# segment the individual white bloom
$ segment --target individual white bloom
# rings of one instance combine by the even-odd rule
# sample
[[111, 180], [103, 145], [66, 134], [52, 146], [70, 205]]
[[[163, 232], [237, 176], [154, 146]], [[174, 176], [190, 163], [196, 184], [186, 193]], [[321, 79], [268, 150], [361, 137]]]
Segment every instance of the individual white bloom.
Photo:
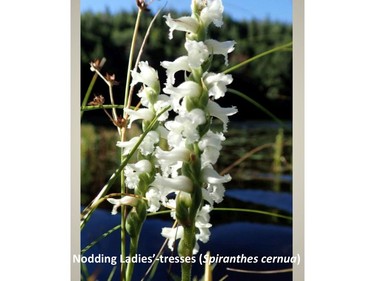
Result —
[[205, 243], [209, 241], [210, 233], [211, 235], [209, 228], [213, 225], [209, 223], [210, 219], [210, 215], [209, 214], [212, 209], [213, 208], [209, 205], [207, 204], [201, 208], [198, 213], [196, 218], [195, 225], [199, 230], [199, 233], [196, 234], [196, 239], [201, 241]]
[[200, 149], [200, 150], [204, 151], [203, 150], [210, 146], [216, 147], [220, 151], [222, 147], [221, 143], [225, 140], [225, 138], [222, 132], [216, 133], [212, 132], [214, 131], [209, 130], [201, 139], [198, 144]]
[[219, 175], [212, 167], [213, 166], [208, 166], [204, 168], [203, 168], [202, 172], [204, 181], [210, 184], [217, 184], [226, 183], [230, 181], [231, 179], [230, 175], [227, 174], [223, 176]]
[[178, 176], [181, 169], [183, 165], [183, 162], [181, 161], [177, 162], [174, 164], [172, 164], [168, 165], [167, 162], [163, 161], [160, 162], [160, 167], [162, 172], [162, 176], [167, 178], [169, 177], [174, 178]]
[[158, 188], [161, 193], [161, 199], [170, 193], [173, 192], [183, 191], [187, 193], [191, 193], [193, 189], [193, 185], [191, 180], [187, 177], [183, 175], [177, 176], [173, 178], [167, 178], [163, 177], [159, 174], [156, 174], [155, 179], [153, 183], [151, 183], [151, 186]]
[[136, 189], [139, 183], [139, 175], [143, 173], [150, 173], [152, 170], [152, 166], [150, 161], [146, 160], [141, 160], [134, 164], [128, 164], [125, 168], [124, 172], [126, 179], [125, 177], [125, 182], [127, 186], [129, 189]]
[[216, 163], [220, 155], [220, 150], [218, 147], [212, 146], [207, 146], [202, 153], [201, 156], [202, 167], [204, 167]]
[[184, 112], [176, 117], [175, 120], [166, 122], [165, 126], [170, 132], [168, 135], [168, 141], [170, 145], [174, 147], [180, 145], [184, 137], [187, 144], [189, 144], [199, 140], [200, 136], [197, 127], [205, 123], [206, 119], [204, 111], [200, 109], [196, 108], [188, 112]]
[[226, 90], [227, 92], [227, 87], [225, 87], [231, 83], [232, 83], [233, 79], [231, 75], [229, 74], [217, 73], [219, 74], [213, 73], [205, 73], [203, 77], [204, 82], [206, 86], [208, 89], [208, 94], [209, 96], [214, 98], [215, 100], [225, 96]]
[[197, 215], [197, 220], [201, 223], [199, 224], [204, 224], [209, 222], [210, 220], [210, 216], [209, 214], [212, 209], [212, 207], [206, 204], [200, 209]]
[[[216, 203], [219, 203], [223, 201], [224, 196], [225, 192], [225, 188], [223, 184], [219, 183], [217, 184], [208, 184], [207, 187], [208, 196]], [[211, 204], [212, 206], [212, 203]]]
[[[184, 127], [182, 126], [180, 121], [181, 117], [177, 116], [174, 121], [168, 121], [165, 123], [165, 127], [166, 127], [168, 131], [167, 140], [170, 147], [178, 147], [182, 144], [180, 143], [185, 143], [184, 136], [183, 138], [182, 132]], [[193, 137], [194, 138], [195, 138], [197, 133], [195, 130]]]
[[181, 239], [183, 235], [183, 228], [182, 226], [178, 226], [175, 228], [166, 227], [162, 228], [162, 230], [161, 235], [166, 238], [168, 239], [168, 246], [171, 251], [173, 251], [174, 247], [173, 247], [176, 240]]
[[186, 71], [191, 72], [191, 68], [189, 64], [189, 61], [188, 56], [181, 56], [172, 62], [168, 61], [165, 61], [161, 62], [161, 66], [165, 68], [166, 69], [167, 77], [167, 84], [169, 84], [173, 85], [175, 82], [175, 73], [179, 71]]
[[[146, 156], [150, 154], [154, 151], [155, 145], [155, 144], [159, 142], [159, 134], [155, 131], [150, 131], [145, 137], [141, 143], [138, 148], [141, 152], [142, 154]], [[127, 155], [129, 154], [140, 139], [140, 138], [141, 137], [138, 136], [134, 137], [128, 141], [122, 142], [117, 142], [117, 146], [121, 148], [123, 148], [123, 155]]]
[[165, 194], [163, 197], [162, 195], [159, 189], [159, 188], [154, 187], [150, 187], [145, 196], [148, 202], [149, 207], [147, 211], [151, 212], [155, 212], [159, 210], [161, 205], [169, 209], [171, 209], [171, 217], [176, 220], [175, 211], [176, 207], [176, 203], [175, 199], [170, 199], [165, 197]]
[[169, 151], [164, 151], [158, 147], [156, 149], [155, 156], [158, 160], [158, 162], [162, 171], [162, 175], [165, 177], [172, 176], [170, 177], [175, 177], [178, 175], [178, 171], [182, 166], [183, 162], [188, 160], [189, 159], [190, 151], [186, 148], [183, 146], [178, 146], [180, 147], [176, 147]]
[[145, 196], [148, 202], [148, 203], [149, 208], [146, 210], [153, 213], [154, 212], [158, 211], [160, 208], [160, 193], [159, 189], [154, 187], [150, 187], [146, 193]]
[[196, 33], [199, 27], [199, 25], [196, 19], [192, 17], [187, 17], [187, 16], [174, 19], [169, 14], [163, 18], [166, 18], [166, 23], [170, 28], [169, 35], [169, 39], [172, 39], [174, 30], [184, 31], [187, 32], [192, 33]]
[[203, 8], [200, 14], [200, 18], [204, 24], [205, 28], [206, 27], [211, 23], [213, 22], [216, 27], [221, 27], [223, 24], [222, 13], [223, 15], [224, 8], [221, 0], [207, 0], [207, 7]]
[[111, 214], [113, 215], [117, 214], [117, 209], [122, 205], [132, 206], [136, 206], [138, 202], [139, 199], [135, 197], [131, 196], [125, 196], [119, 199], [109, 198], [108, 197], [107, 201], [114, 205]]
[[209, 130], [201, 139], [198, 144], [199, 148], [202, 152], [201, 157], [202, 167], [204, 167], [211, 164], [215, 164], [217, 161], [220, 154], [220, 151], [222, 147], [221, 142], [225, 140], [223, 133], [213, 133], [213, 132]]
[[153, 103], [154, 97], [158, 96], [158, 92], [157, 94], [152, 88], [148, 87], [143, 87], [137, 94], [137, 95], [140, 99], [141, 103], [144, 107], [149, 107], [151, 102], [152, 103]]
[[168, 201], [164, 202], [163, 205], [167, 208], [171, 210], [170, 215], [175, 221], [176, 219], [176, 200], [174, 199], [168, 199]]
[[207, 201], [212, 207], [214, 203], [213, 197], [212, 199], [211, 196], [207, 189], [203, 188], [202, 190], [202, 194], [203, 200]]
[[[195, 108], [190, 111], [182, 111], [180, 114], [181, 117], [186, 120], [190, 125], [190, 127], [194, 127], [195, 128], [200, 125], [204, 124], [206, 121], [206, 117], [205, 113], [202, 109], [198, 108]], [[185, 124], [185, 125], [189, 126], [186, 124]]]
[[136, 145], [140, 138], [141, 137], [137, 136], [127, 141], [118, 141], [116, 145], [121, 148], [123, 148], [123, 155], [128, 155], [131, 151], [135, 145]]
[[231, 179], [230, 175], [227, 175], [221, 176], [211, 167], [213, 166], [205, 166], [202, 171], [204, 180], [207, 184], [207, 190], [203, 189], [203, 195], [204, 199], [210, 203], [212, 206], [214, 200], [215, 203], [220, 203], [223, 199], [225, 191], [223, 184], [229, 182]]
[[220, 154], [220, 149], [214, 146], [207, 146], [203, 151], [201, 156], [202, 166], [204, 167], [211, 164], [215, 164], [219, 158]]
[[140, 152], [145, 156], [149, 155], [153, 152], [155, 148], [155, 143], [156, 145], [159, 141], [159, 134], [155, 131], [150, 131], [146, 136], [142, 142], [139, 147]]
[[220, 107], [217, 103], [210, 100], [209, 100], [207, 105], [207, 109], [208, 109], [210, 115], [219, 119], [223, 122], [223, 131], [226, 132], [227, 130], [227, 126], [228, 120], [229, 122], [228, 116], [234, 115], [238, 111], [235, 107], [225, 108]]
[[[207, 221], [207, 216], [206, 214], [210, 207], [209, 205], [205, 205], [200, 211], [196, 220], [195, 226], [199, 229], [199, 233], [196, 236], [196, 242], [193, 251], [194, 255], [198, 253], [199, 247], [198, 240], [206, 243], [209, 239], [210, 233], [209, 229], [212, 225]], [[162, 236], [168, 239], [168, 248], [173, 252], [174, 248], [175, 241], [182, 238], [184, 233], [184, 230], [182, 226], [177, 226], [176, 228], [164, 227], [161, 233]], [[208, 219], [209, 221], [209, 214]]]
[[202, 193], [203, 199], [207, 201], [212, 207], [215, 201], [217, 204], [223, 201], [225, 192], [225, 188], [223, 184], [220, 183], [216, 184], [209, 184], [211, 183], [207, 184], [207, 188], [202, 188]]
[[[162, 177], [158, 172], [153, 183], [149, 186], [156, 191], [154, 193], [158, 195], [158, 201], [165, 206], [167, 206], [169, 200], [167, 196], [172, 193], [177, 194], [181, 192], [191, 193], [193, 186], [191, 181], [188, 177], [179, 175], [178, 176], [171, 178]], [[154, 205], [157, 206], [154, 200]]]
[[132, 128], [131, 127], [133, 121], [141, 119], [142, 120], [150, 121], [154, 118], [155, 114], [156, 113], [152, 110], [148, 108], [143, 108], [136, 110], [125, 108], [124, 111], [126, 113], [130, 116], [129, 125], [128, 123], [128, 128]]
[[212, 207], [214, 203], [219, 203], [223, 201], [224, 196], [225, 192], [225, 188], [223, 184], [222, 183], [212, 184], [208, 183], [206, 188], [203, 188], [202, 191], [202, 195], [204, 200], [208, 202]]
[[134, 164], [130, 164], [127, 166], [129, 166], [136, 172], [140, 174], [141, 173], [150, 173], [152, 170], [152, 165], [150, 161], [149, 160], [143, 159]]
[[234, 41], [230, 41], [220, 42], [216, 40], [210, 39], [209, 39], [205, 41], [205, 43], [210, 53], [214, 54], [215, 55], [223, 55], [225, 59], [225, 65], [228, 65], [228, 54], [232, 52], [234, 49], [234, 45], [237, 43]]
[[197, 83], [192, 81], [186, 81], [182, 83], [177, 87], [175, 87], [170, 84], [167, 84], [163, 91], [171, 96], [171, 103], [172, 107], [175, 112], [179, 112], [181, 108], [181, 104], [180, 103], [181, 99], [187, 96], [193, 97], [197, 97], [201, 94], [202, 90], [201, 86]]
[[193, 81], [186, 81], [182, 83], [177, 87], [173, 87], [175, 86], [168, 85], [163, 89], [165, 93], [171, 95], [171, 96], [175, 96], [180, 99], [187, 96], [194, 97], [198, 96], [201, 92], [202, 90], [201, 85]]
[[138, 83], [142, 83], [145, 85], [154, 89], [156, 89], [160, 88], [158, 75], [157, 71], [153, 68], [149, 66], [147, 61], [140, 61], [138, 65], [140, 72], [135, 71], [135, 70], [131, 71], [132, 78], [131, 86], [133, 86], [137, 84]]
[[190, 152], [186, 147], [182, 146], [174, 148], [172, 150], [166, 151], [163, 150], [158, 147], [156, 149], [155, 155], [158, 160], [160, 161], [164, 161], [168, 162], [168, 165], [175, 163], [179, 161], [187, 161], [189, 158]]
[[126, 177], [125, 181], [126, 185], [129, 189], [133, 189], [137, 188], [137, 187], [139, 183], [139, 179], [138, 175], [133, 169], [128, 166], [126, 166], [124, 170], [125, 177]]
[[[163, 111], [163, 110], [169, 106], [170, 106], [170, 98], [166, 95], [163, 94], [159, 95], [157, 100], [154, 104], [153, 106], [156, 113], [156, 115], [157, 115]], [[168, 119], [169, 115], [169, 110], [166, 110], [165, 112], [158, 117], [158, 121], [160, 121], [162, 122]]]
[[193, 253], [194, 255], [198, 253], [200, 248], [198, 242], [199, 241], [200, 241], [204, 243], [208, 242], [211, 234], [209, 228], [213, 225], [209, 223], [210, 218], [209, 213], [212, 209], [211, 206], [206, 204], [205, 206], [201, 208], [198, 213], [195, 221], [195, 225], [198, 230], [197, 234], [194, 236], [196, 237], [196, 241], [195, 245], [193, 249]]
[[208, 58], [210, 54], [208, 49], [206, 45], [203, 42], [199, 41], [199, 42], [192, 40], [187, 40], [185, 43], [185, 49], [187, 50], [188, 54], [188, 63], [191, 68], [197, 68], [201, 66]]

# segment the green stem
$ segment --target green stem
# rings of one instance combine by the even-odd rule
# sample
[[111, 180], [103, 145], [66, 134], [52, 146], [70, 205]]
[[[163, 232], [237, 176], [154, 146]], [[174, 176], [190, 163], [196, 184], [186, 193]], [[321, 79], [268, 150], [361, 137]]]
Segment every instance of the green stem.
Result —
[[247, 64], [257, 59], [275, 52], [282, 50], [291, 46], [292, 46], [293, 42], [289, 42], [289, 43], [276, 47], [270, 50], [264, 52], [246, 60], [230, 68], [229, 68], [222, 72], [225, 74], [226, 74], [246, 65]]
[[[126, 206], [122, 205], [121, 206], [121, 252], [121, 256], [123, 259], [126, 255]], [[120, 271], [121, 273], [121, 280], [126, 281], [127, 279], [126, 275], [127, 269], [126, 263], [121, 263]], [[123, 182], [122, 178], [124, 177], [123, 172], [121, 175], [121, 190], [123, 190]]]
[[138, 9], [138, 12], [136, 21], [133, 34], [131, 46], [129, 56], [128, 62], [128, 66], [126, 80], [125, 90], [124, 107], [125, 109], [128, 105], [129, 93], [129, 90], [131, 71], [133, 67], [132, 65], [136, 40], [138, 33], [139, 27], [142, 11], [141, 9]]
[[[195, 143], [192, 148], [192, 155], [195, 155], [188, 165], [183, 170], [183, 174], [187, 175], [192, 180], [193, 184], [193, 191], [191, 194], [191, 204], [188, 210], [188, 217], [186, 218], [183, 214], [179, 214], [179, 210], [183, 211], [183, 208], [180, 209], [176, 206], [176, 216], [182, 226], [184, 230], [183, 235], [178, 247], [178, 252], [180, 257], [184, 258], [184, 260], [181, 264], [181, 281], [191, 281], [191, 276], [192, 264], [190, 259], [188, 259], [192, 257], [196, 241], [195, 232], [196, 229], [195, 224], [196, 217], [198, 212], [201, 207], [202, 203], [201, 172], [200, 151], [197, 143]], [[176, 204], [181, 204], [186, 203], [182, 200], [176, 200]]]
[[114, 266], [107, 280], [107, 281], [111, 281], [112, 280], [116, 270], [116, 266]]
[[128, 264], [127, 263], [126, 274], [126, 279], [127, 281], [131, 281], [133, 272], [134, 270], [134, 264], [131, 260], [132, 257], [136, 256], [138, 248], [139, 237], [140, 235], [140, 231], [139, 231], [137, 236], [133, 238], [130, 239], [129, 258], [130, 260]]
[[192, 257], [195, 244], [195, 226], [194, 224], [188, 227], [184, 227], [184, 233], [182, 238], [179, 244], [179, 255], [184, 258], [184, 260], [181, 264], [181, 281], [190, 281], [191, 279], [192, 264], [191, 260], [187, 260], [188, 257]]
[[[131, 72], [135, 46], [137, 36], [142, 12], [142, 9], [138, 9], [138, 12], [133, 34], [133, 36], [130, 50], [128, 62], [128, 67], [126, 76], [126, 80], [124, 102], [124, 109], [130, 107], [129, 99], [130, 81]], [[125, 226], [126, 218], [126, 207], [121, 205], [121, 253], [124, 258], [126, 255], [126, 230]], [[127, 277], [125, 266], [126, 268], [125, 263], [121, 263], [121, 280], [126, 281]], [[125, 179], [124, 173], [122, 173], [120, 181], [121, 181], [121, 192], [126, 192]], [[121, 136], [121, 141], [125, 141], [125, 128], [122, 129]], [[123, 116], [127, 119], [127, 114], [124, 112]], [[121, 160], [124, 161], [124, 156], [121, 156]]]
[[98, 75], [99, 74], [95, 73], [86, 92], [84, 99], [82, 103], [81, 109], [81, 119], [84, 113], [84, 111], [82, 109], [84, 107], [86, 107], [89, 97], [92, 91], [94, 85], [97, 79]]
[[98, 105], [94, 106], [83, 106], [81, 107], [81, 111], [89, 111], [101, 109], [108, 109], [119, 108], [123, 108], [123, 105]]
[[[288, 216], [286, 216], [270, 212], [257, 210], [253, 209], [234, 208], [216, 208], [216, 207], [211, 210], [213, 211], [227, 211], [240, 212], [255, 213], [272, 216], [283, 218], [285, 219], [292, 220], [292, 217]], [[160, 211], [153, 213], [148, 213], [147, 216], [153, 216], [167, 214], [171, 213], [171, 210], [163, 210], [165, 211]]]
[[251, 209], [233, 208], [214, 208], [213, 211], [225, 211], [225, 212], [229, 211], [240, 212], [255, 213], [260, 214], [267, 215], [275, 217], [283, 218], [288, 220], [292, 220], [292, 217], [278, 214], [270, 212], [257, 210]]
[[104, 233], [88, 245], [83, 249], [81, 251], [81, 255], [84, 255], [86, 252], [87, 251], [94, 246], [103, 239], [105, 238], [120, 228], [120, 225], [117, 225], [106, 232]]

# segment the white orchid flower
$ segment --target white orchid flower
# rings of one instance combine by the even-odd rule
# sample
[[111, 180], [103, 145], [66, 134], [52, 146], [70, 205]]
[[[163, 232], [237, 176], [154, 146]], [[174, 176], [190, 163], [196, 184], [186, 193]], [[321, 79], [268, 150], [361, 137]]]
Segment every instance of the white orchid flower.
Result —
[[124, 171], [125, 177], [125, 182], [127, 186], [130, 189], [136, 189], [139, 183], [139, 175], [143, 173], [150, 173], [152, 170], [152, 166], [151, 162], [145, 159], [141, 160], [134, 164], [130, 164], [126, 166]]
[[169, 143], [172, 147], [180, 146], [181, 142], [185, 141], [187, 145], [199, 140], [200, 135], [197, 129], [198, 126], [204, 124], [206, 121], [206, 117], [204, 111], [197, 108], [190, 111], [180, 115], [175, 118], [175, 120], [166, 122], [165, 127], [170, 131], [168, 135], [168, 139]]
[[198, 21], [195, 18], [186, 16], [175, 19], [173, 19], [169, 14], [163, 18], [166, 18], [166, 23], [170, 28], [169, 35], [169, 39], [173, 39], [173, 34], [174, 30], [177, 30], [186, 32], [191, 33], [195, 33], [198, 31], [199, 25]]
[[199, 42], [192, 40], [187, 40], [185, 43], [185, 49], [187, 50], [188, 54], [188, 63], [191, 68], [197, 68], [201, 66], [208, 58], [210, 54], [209, 50], [205, 44], [201, 41]]
[[206, 205], [201, 208], [198, 213], [196, 219], [195, 226], [199, 229], [199, 233], [197, 234], [196, 235], [196, 239], [199, 240], [204, 243], [208, 242], [211, 234], [209, 229], [213, 225], [209, 223], [210, 219], [210, 217], [209, 213], [212, 209], [212, 207], [211, 206], [206, 204]]
[[167, 77], [167, 84], [169, 84], [173, 85], [175, 82], [175, 74], [179, 71], [185, 71], [192, 72], [191, 68], [189, 64], [189, 60], [188, 56], [181, 56], [172, 62], [168, 61], [165, 61], [161, 62], [161, 66], [165, 68], [166, 69]]
[[222, 148], [221, 142], [225, 140], [223, 133], [213, 133], [210, 129], [201, 139], [198, 144], [199, 147], [202, 152], [201, 159], [202, 163], [202, 167], [204, 167], [211, 164], [215, 164], [217, 161], [220, 154], [220, 151]]
[[159, 189], [161, 193], [162, 198], [172, 192], [176, 192], [181, 191], [188, 193], [191, 193], [193, 189], [193, 184], [190, 178], [187, 177], [183, 175], [180, 175], [173, 178], [167, 178], [163, 177], [159, 174], [156, 174], [154, 182], [150, 185]]
[[207, 4], [205, 8], [203, 8], [200, 14], [200, 18], [204, 24], [205, 27], [208, 27], [209, 24], [212, 23], [217, 27], [221, 27], [223, 24], [223, 18], [222, 16], [224, 9], [223, 5], [221, 0], [207, 0]]
[[133, 86], [137, 84], [138, 83], [142, 83], [145, 85], [154, 89], [158, 89], [160, 87], [159, 82], [158, 74], [156, 70], [154, 68], [150, 67], [147, 61], [140, 61], [138, 65], [140, 72], [138, 72], [135, 70], [131, 71], [132, 79], [131, 86]]
[[203, 77], [204, 82], [207, 88], [208, 88], [208, 92], [209, 96], [214, 98], [215, 100], [225, 96], [225, 94], [227, 90], [227, 85], [231, 84], [233, 80], [232, 75], [228, 74], [218, 73], [218, 74], [209, 72], [211, 73], [205, 73]]
[[228, 54], [232, 52], [234, 49], [234, 45], [237, 43], [234, 41], [230, 41], [220, 42], [216, 40], [210, 39], [206, 40], [205, 39], [205, 43], [207, 47], [207, 48], [210, 52], [211, 53], [215, 55], [223, 55], [225, 59], [225, 65], [228, 65]]
[[[142, 154], [146, 156], [151, 154], [154, 151], [155, 147], [155, 143], [156, 145], [159, 141], [159, 134], [155, 131], [150, 131], [145, 137], [139, 146], [139, 149]], [[123, 142], [119, 141], [117, 142], [117, 146], [121, 148], [123, 148], [123, 155], [128, 155], [141, 138], [138, 136], [134, 137], [128, 141]]]
[[133, 207], [137, 205], [139, 199], [135, 197], [131, 196], [125, 196], [119, 199], [109, 198], [108, 197], [107, 201], [112, 204], [114, 204], [111, 214], [113, 215], [117, 214], [117, 210], [121, 205], [132, 206], [134, 206]]
[[146, 193], [146, 195], [145, 195], [148, 202], [148, 205], [149, 207], [147, 211], [154, 213], [155, 212], [159, 210], [161, 205], [160, 202], [160, 198], [161, 198], [159, 189], [154, 187], [150, 187], [148, 191]]
[[141, 108], [137, 110], [134, 110], [126, 108], [125, 107], [124, 112], [127, 113], [130, 117], [128, 127], [130, 129], [133, 122], [133, 121], [141, 119], [142, 120], [150, 121], [154, 118], [155, 114], [155, 113], [152, 109], [146, 108]]
[[193, 81], [186, 81], [182, 83], [177, 87], [175, 87], [170, 84], [167, 84], [163, 91], [171, 96], [171, 100], [172, 109], [176, 111], [180, 110], [181, 106], [180, 102], [182, 98], [189, 96], [190, 97], [196, 97], [200, 95], [202, 91], [202, 87], [197, 83]]
[[207, 106], [207, 108], [211, 116], [215, 117], [221, 120], [223, 124], [223, 131], [226, 132], [227, 130], [227, 124], [229, 121], [228, 116], [234, 115], [234, 114], [238, 112], [237, 108], [233, 107], [228, 108], [224, 108], [220, 107], [217, 103], [210, 100], [209, 99]]

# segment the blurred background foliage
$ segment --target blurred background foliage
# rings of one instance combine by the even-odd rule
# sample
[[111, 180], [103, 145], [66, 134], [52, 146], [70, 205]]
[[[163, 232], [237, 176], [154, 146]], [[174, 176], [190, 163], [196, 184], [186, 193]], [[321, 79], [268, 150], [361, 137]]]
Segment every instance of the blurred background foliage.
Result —
[[[230, 87], [244, 93], [259, 103], [285, 122], [286, 126], [282, 133], [281, 154], [276, 157], [275, 153], [281, 150], [276, 141], [280, 136], [279, 128], [264, 112], [235, 95], [228, 93], [218, 102], [223, 106], [235, 105], [240, 111], [230, 118], [229, 131], [226, 135], [227, 139], [223, 144], [223, 153], [218, 162], [216, 169], [220, 171], [253, 149], [265, 144], [271, 144], [242, 162], [230, 171], [233, 181], [229, 184], [238, 188], [248, 188], [252, 186], [277, 191], [291, 191], [291, 180], [284, 181], [282, 175], [291, 175], [292, 171], [291, 165], [292, 137], [291, 127], [292, 113], [292, 51], [286, 50], [265, 56], [231, 73], [234, 79]], [[119, 85], [114, 88], [115, 102], [123, 105], [128, 58], [135, 20], [137, 12], [124, 12], [113, 14], [108, 12], [96, 14], [88, 12], [81, 14], [81, 92], [82, 100], [93, 75], [89, 68], [89, 62], [106, 56], [107, 60], [101, 73], [115, 74]], [[87, 204], [103, 186], [120, 163], [119, 150], [115, 145], [118, 139], [118, 133], [102, 110], [84, 112], [81, 129], [81, 172], [82, 204]], [[236, 40], [235, 51], [229, 55], [229, 66], [233, 66], [263, 52], [292, 41], [292, 24], [267, 21], [237, 21], [225, 16], [223, 27], [219, 29], [214, 27], [209, 30], [209, 37], [221, 41]], [[168, 39], [168, 28], [163, 17], [159, 16], [155, 21], [142, 56], [142, 60], [147, 60], [151, 66], [158, 70], [162, 87], [165, 80], [165, 70], [159, 66], [162, 60], [172, 61], [186, 53], [184, 46], [184, 33], [175, 31], [173, 40]], [[142, 19], [136, 49], [138, 50], [153, 15], [145, 14]], [[93, 94], [102, 94], [109, 103], [108, 86], [98, 78], [94, 87]], [[224, 58], [219, 56], [213, 59], [212, 71], [225, 70]], [[139, 133], [139, 129], [134, 125], [129, 136]], [[183, 15], [171, 11], [174, 18]], [[116, 184], [111, 192], [118, 192], [119, 188]], [[134, 105], [138, 101], [135, 97]]]

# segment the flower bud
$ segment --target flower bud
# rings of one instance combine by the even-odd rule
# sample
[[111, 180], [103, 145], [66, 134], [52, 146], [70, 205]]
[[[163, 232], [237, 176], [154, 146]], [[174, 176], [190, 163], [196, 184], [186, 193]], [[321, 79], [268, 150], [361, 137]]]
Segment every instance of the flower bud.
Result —
[[191, 195], [187, 193], [183, 192], [179, 192], [177, 197], [176, 200], [176, 217], [178, 221], [182, 226], [186, 227], [191, 225], [191, 222], [189, 213], [189, 209], [192, 204]]
[[141, 223], [141, 221], [134, 207], [129, 213], [127, 216], [126, 221], [126, 230], [130, 237], [134, 238], [135, 237], [136, 237], [140, 229]]

